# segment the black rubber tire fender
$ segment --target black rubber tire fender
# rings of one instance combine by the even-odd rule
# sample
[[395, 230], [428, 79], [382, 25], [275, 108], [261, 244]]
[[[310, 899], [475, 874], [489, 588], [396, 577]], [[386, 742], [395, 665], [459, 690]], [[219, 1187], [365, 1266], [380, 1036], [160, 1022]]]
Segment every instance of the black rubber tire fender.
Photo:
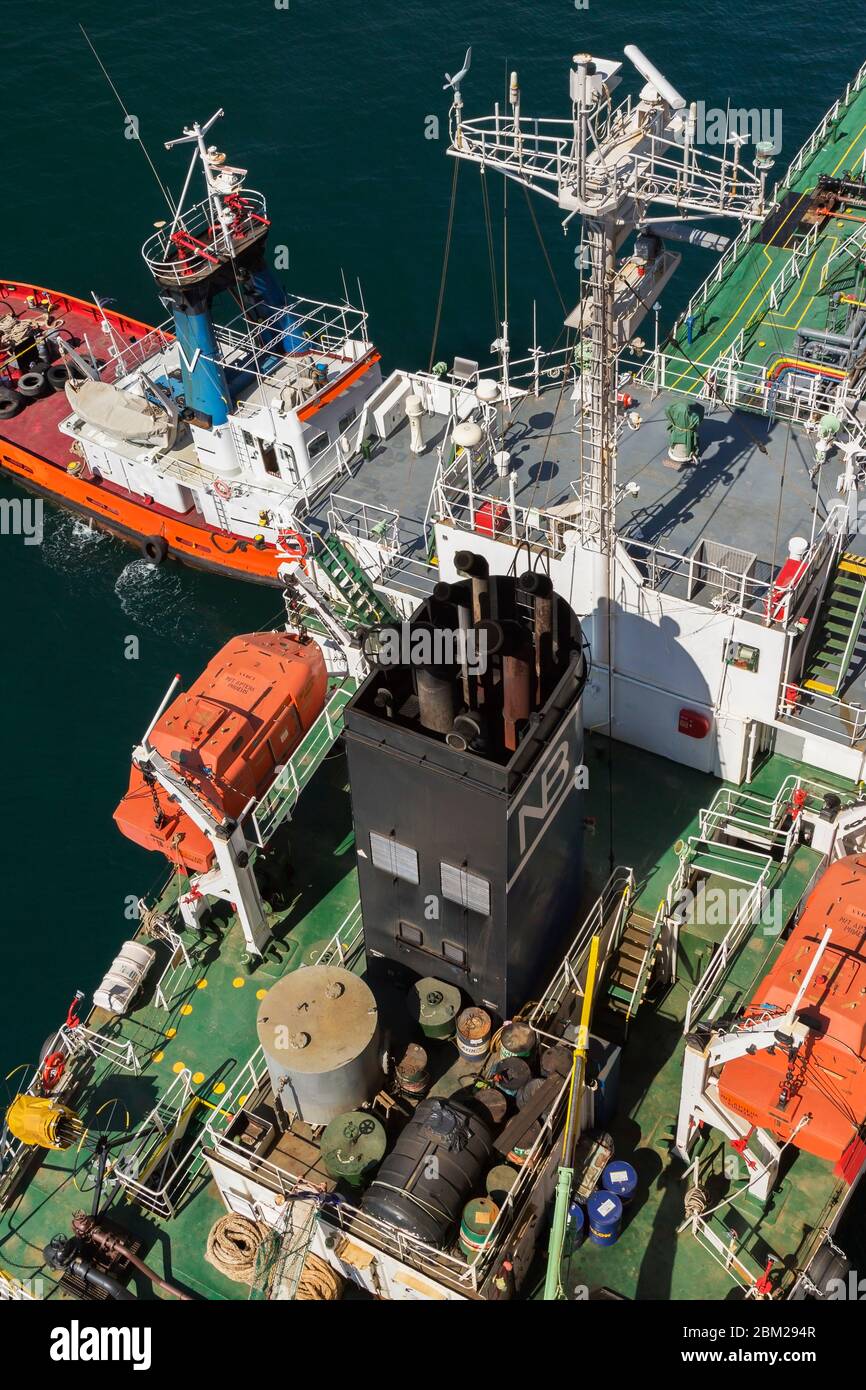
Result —
[[12, 387], [0, 386], [0, 420], [8, 420], [18, 415], [26, 403]]
[[160, 565], [166, 558], [168, 554], [168, 544], [163, 536], [151, 536], [144, 539], [141, 546], [143, 556], [154, 566]]
[[46, 377], [43, 371], [30, 370], [21, 374], [17, 383], [18, 394], [25, 399], [35, 399], [42, 396], [46, 388]]

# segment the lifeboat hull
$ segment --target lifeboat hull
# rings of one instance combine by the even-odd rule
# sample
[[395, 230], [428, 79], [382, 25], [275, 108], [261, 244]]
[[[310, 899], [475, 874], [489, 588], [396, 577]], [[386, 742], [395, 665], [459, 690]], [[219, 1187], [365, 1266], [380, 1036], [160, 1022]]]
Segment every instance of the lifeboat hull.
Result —
[[805, 1043], [791, 1059], [783, 1046], [734, 1059], [724, 1066], [719, 1077], [719, 1099], [730, 1110], [785, 1143], [805, 1116], [810, 1118], [793, 1138], [794, 1146], [837, 1165], [840, 1174], [850, 1179], [852, 1154], [862, 1151], [857, 1131], [866, 1118], [866, 858], [852, 855], [829, 866], [810, 896], [804, 911], [776, 962], [759, 987], [745, 1013], [754, 1022], [783, 1014], [791, 1007], [828, 926], [832, 934], [797, 1013], [810, 1029]]
[[[217, 821], [239, 817], [251, 799], [262, 796], [323, 709], [327, 693], [327, 672], [321, 650], [314, 642], [302, 642], [284, 633], [259, 633], [235, 637], [216, 655], [193, 685], [174, 700], [153, 728], [148, 743], [165, 759]], [[213, 866], [215, 856], [210, 840], [160, 784], [146, 778], [140, 766], [132, 765], [129, 788], [113, 816], [122, 834], [144, 848], [160, 850], [170, 862], [190, 873], [204, 873]]]

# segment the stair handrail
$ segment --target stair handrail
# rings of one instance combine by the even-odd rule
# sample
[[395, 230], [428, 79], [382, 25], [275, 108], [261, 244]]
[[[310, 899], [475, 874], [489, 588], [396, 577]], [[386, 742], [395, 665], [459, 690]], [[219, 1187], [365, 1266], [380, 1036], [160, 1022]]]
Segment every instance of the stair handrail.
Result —
[[631, 998], [626, 1010], [626, 1023], [630, 1020], [643, 996], [643, 985], [648, 972], [647, 968], [653, 957], [666, 918], [667, 898], [662, 898], [658, 905], [646, 951], [640, 965]]

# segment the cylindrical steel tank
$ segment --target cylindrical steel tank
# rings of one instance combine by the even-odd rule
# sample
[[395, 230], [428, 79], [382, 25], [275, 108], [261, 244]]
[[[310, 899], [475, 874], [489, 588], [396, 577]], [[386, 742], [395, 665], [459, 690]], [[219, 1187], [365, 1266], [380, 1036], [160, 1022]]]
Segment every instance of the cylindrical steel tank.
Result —
[[382, 1085], [377, 1004], [369, 987], [361, 978], [337, 966], [302, 967], [284, 976], [265, 996], [258, 1011], [257, 1030], [274, 1090], [284, 1110], [313, 1126], [323, 1125], [368, 1101]]

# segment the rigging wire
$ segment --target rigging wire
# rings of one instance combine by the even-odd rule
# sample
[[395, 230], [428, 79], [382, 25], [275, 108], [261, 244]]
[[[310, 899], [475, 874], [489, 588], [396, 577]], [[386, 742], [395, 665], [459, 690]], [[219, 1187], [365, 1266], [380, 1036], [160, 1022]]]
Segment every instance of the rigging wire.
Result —
[[83, 25], [79, 22], [79, 28], [85, 41], [90, 49], [109, 86], [128, 121], [135, 121], [136, 135], [136, 142], [140, 147], [173, 217], [176, 215], [176, 207], [162, 180], [138, 130], [137, 119], [131, 115], [105, 65]]
[[445, 246], [435, 321], [428, 367], [428, 372], [432, 372], [434, 363], [441, 321], [451, 248], [456, 200], [457, 184], [461, 160], [455, 158], [450, 198], [450, 204]]

